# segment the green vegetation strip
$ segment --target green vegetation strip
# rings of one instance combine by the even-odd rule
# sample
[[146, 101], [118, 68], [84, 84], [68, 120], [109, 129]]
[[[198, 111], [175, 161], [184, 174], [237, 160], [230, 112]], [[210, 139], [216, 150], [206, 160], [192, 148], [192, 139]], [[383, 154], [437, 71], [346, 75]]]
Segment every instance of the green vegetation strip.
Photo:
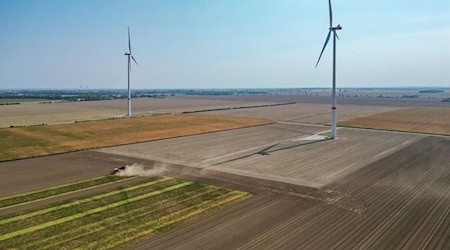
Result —
[[117, 202], [109, 204], [108, 205], [89, 210], [84, 212], [61, 218], [56, 220], [47, 222], [36, 226], [31, 227], [21, 230], [6, 234], [0, 236], [0, 240], [4, 240], [32, 232], [63, 223], [77, 219], [103, 211], [137, 201], [153, 196], [179, 188], [190, 185], [194, 183], [189, 181], [182, 183], [162, 189], [146, 194], [134, 197]]
[[212, 186], [213, 187], [205, 187], [184, 193], [182, 199], [178, 199], [178, 196], [170, 196], [153, 204], [149, 207], [145, 206], [141, 206], [137, 208], [100, 221], [96, 220], [91, 223], [85, 224], [72, 230], [66, 231], [60, 234], [45, 238], [41, 238], [41, 241], [32, 240], [24, 247], [31, 247], [41, 249], [54, 249], [58, 246], [78, 239], [90, 235], [95, 235], [102, 231], [106, 231], [111, 228], [126, 224], [132, 226], [129, 220], [133, 220], [150, 215], [156, 215], [169, 207], [191, 200], [195, 199], [218, 190], [220, 190], [220, 188]]
[[30, 246], [34, 249], [41, 249], [49, 247], [55, 249], [57, 244], [63, 244], [67, 249], [76, 247], [67, 245], [72, 244], [80, 238], [88, 235], [101, 237], [101, 233], [107, 235], [111, 234], [111, 230], [116, 230], [120, 227], [127, 226], [133, 226], [140, 223], [136, 219], [144, 221], [165, 215], [174, 206], [181, 207], [185, 206], [186, 201], [198, 203], [205, 199], [199, 196], [209, 195], [212, 193], [220, 193], [225, 192], [221, 188], [213, 186], [206, 186], [202, 184], [196, 183], [172, 191], [121, 206], [53, 227], [31, 233], [0, 242], [0, 249], [16, 246], [22, 246], [25, 248]]
[[[148, 193], [153, 191], [165, 188], [180, 183], [180, 180], [173, 179], [163, 182], [145, 187], [122, 193], [107, 197], [102, 199], [96, 200], [78, 205], [63, 209], [58, 210], [40, 215], [35, 216], [29, 219], [21, 220], [6, 224], [0, 226], [0, 235], [20, 230], [47, 222], [79, 213], [86, 211], [109, 204], [133, 197]], [[75, 200], [70, 200], [65, 202], [56, 204], [50, 206], [56, 206], [61, 204], [68, 203]], [[123, 189], [123, 187], [119, 187], [115, 190]], [[78, 199], [84, 198], [83, 196]], [[40, 209], [45, 209], [45, 207]], [[35, 211], [39, 209], [33, 210]]]
[[41, 192], [23, 197], [14, 198], [10, 200], [5, 200], [5, 204], [10, 204], [12, 205], [2, 206], [2, 202], [0, 202], [0, 211], [6, 209], [23, 205], [35, 202], [49, 199], [71, 194], [74, 193], [88, 190], [98, 188], [104, 186], [110, 185], [113, 183], [118, 183], [126, 181], [137, 178], [138, 177], [128, 177], [126, 178], [112, 178], [106, 182], [100, 179], [94, 183], [87, 183], [90, 185], [85, 185], [69, 186], [66, 188], [59, 190], [51, 190], [51, 192], [44, 192], [47, 194], [41, 194]]
[[245, 197], [247, 193], [233, 191], [210, 200], [205, 201], [201, 203], [175, 212], [159, 218], [137, 226], [126, 232], [120, 232], [91, 243], [87, 246], [79, 249], [109, 249], [117, 247], [133, 240], [137, 239], [154, 232], [184, 221], [188, 220], [188, 219], [212, 209], [219, 207], [226, 204]]
[[16, 221], [22, 220], [54, 211], [78, 205], [100, 199], [110, 196], [133, 190], [152, 185], [172, 179], [173, 178], [169, 178], [165, 177], [160, 179], [155, 180], [123, 189], [97, 195], [68, 203], [51, 207], [44, 209], [24, 214], [9, 218], [0, 220], [0, 225], [2, 225]]
[[97, 177], [90, 179], [80, 181], [67, 184], [60, 185], [56, 186], [53, 186], [49, 188], [38, 190], [18, 194], [10, 196], [2, 197], [1, 196], [0, 201], [7, 200], [5, 199], [10, 199], [24, 196], [32, 194], [39, 192], [44, 192], [48, 191], [65, 187], [82, 183], [87, 182], [99, 180], [105, 178], [105, 176], [100, 176], [102, 177]]

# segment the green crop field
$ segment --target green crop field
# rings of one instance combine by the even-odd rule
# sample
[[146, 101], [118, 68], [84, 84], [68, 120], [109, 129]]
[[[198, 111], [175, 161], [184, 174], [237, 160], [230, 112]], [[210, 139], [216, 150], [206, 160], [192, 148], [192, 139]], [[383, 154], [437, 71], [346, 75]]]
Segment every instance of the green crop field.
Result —
[[[87, 196], [56, 203], [50, 203], [37, 208], [0, 216], [0, 249], [103, 249], [120, 248], [137, 240], [150, 237], [161, 232], [204, 213], [243, 199], [249, 195], [248, 193], [231, 190], [220, 187], [166, 177], [144, 179], [140, 182], [104, 191]], [[31, 203], [75, 192], [119, 182], [126, 179], [125, 177], [102, 177], [14, 196], [0, 198], [0, 209], [24, 206]]]

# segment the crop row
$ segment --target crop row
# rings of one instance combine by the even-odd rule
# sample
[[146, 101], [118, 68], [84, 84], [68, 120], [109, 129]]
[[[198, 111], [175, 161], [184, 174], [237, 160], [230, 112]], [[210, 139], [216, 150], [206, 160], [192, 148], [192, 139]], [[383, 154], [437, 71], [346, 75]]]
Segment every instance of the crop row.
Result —
[[3, 234], [42, 223], [51, 219], [56, 219], [68, 216], [74, 214], [87, 211], [104, 205], [127, 199], [172, 185], [177, 184], [176, 180], [174, 180], [167, 178], [163, 178], [154, 180], [129, 187], [95, 195], [93, 196], [65, 203], [53, 205], [19, 214], [0, 220], [0, 234]]
[[29, 249], [82, 248], [93, 249], [117, 247], [126, 243], [170, 227], [205, 212], [246, 196], [248, 194], [218, 187], [206, 185], [189, 181], [184, 181], [168, 178], [161, 178], [119, 190], [105, 193], [63, 204], [53, 205], [31, 211], [0, 220], [0, 249], [6, 249], [12, 248]]
[[6, 209], [12, 207], [27, 204], [33, 202], [56, 197], [62, 195], [66, 195], [71, 193], [90, 189], [100, 187], [98, 186], [106, 185], [112, 182], [119, 182], [127, 179], [126, 177], [110, 176], [105, 176], [92, 179], [50, 188], [17, 195], [6, 197], [0, 198], [0, 210]]

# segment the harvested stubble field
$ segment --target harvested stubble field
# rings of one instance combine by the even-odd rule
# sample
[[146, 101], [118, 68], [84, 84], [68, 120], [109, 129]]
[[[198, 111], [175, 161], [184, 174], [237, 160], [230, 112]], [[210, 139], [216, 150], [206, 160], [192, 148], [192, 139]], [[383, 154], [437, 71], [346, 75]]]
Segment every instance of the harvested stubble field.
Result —
[[[16, 248], [21, 249], [107, 249], [116, 248], [139, 239], [151, 237], [159, 232], [196, 217], [204, 213], [236, 202], [246, 198], [250, 194], [229, 189], [166, 177], [161, 178], [147, 178], [138, 183], [108, 190], [88, 196], [71, 199], [58, 203], [50, 203], [42, 207], [0, 216], [0, 249]], [[57, 195], [63, 195], [68, 193], [68, 187], [73, 192], [82, 191], [86, 186], [94, 187], [119, 181], [125, 177], [111, 177], [107, 176], [81, 182], [50, 188], [45, 190], [5, 197], [0, 199], [0, 211], [10, 204], [26, 207], [30, 203], [38, 200], [51, 199]]]
[[67, 124], [4, 129], [0, 129], [0, 161], [47, 155], [86, 149], [126, 144], [205, 133], [239, 128], [270, 123], [267, 121], [220, 117], [197, 116], [181, 115], [167, 115], [169, 116], [146, 117], [127, 119], [85, 122], [74, 124]]
[[[72, 123], [76, 121], [97, 120], [105, 119], [113, 117], [123, 117], [126, 113], [127, 102], [124, 98], [123, 100], [94, 101], [44, 104], [32, 103], [28, 103], [19, 105], [3, 106], [0, 107], [0, 127], [21, 126], [26, 126], [40, 124], [57, 124]], [[271, 102], [260, 101], [254, 102], [242, 100], [237, 101], [229, 100], [203, 100], [193, 97], [180, 97], [176, 96], [163, 99], [143, 98], [133, 99], [133, 115], [150, 115], [154, 113], [179, 113], [186, 111], [233, 107], [261, 105], [264, 104], [271, 104]]]
[[339, 122], [339, 126], [366, 128], [389, 130], [414, 132], [435, 134], [450, 135], [450, 108], [427, 108], [423, 107], [421, 108], [412, 108], [393, 110], [362, 117], [353, 118], [346, 121]]

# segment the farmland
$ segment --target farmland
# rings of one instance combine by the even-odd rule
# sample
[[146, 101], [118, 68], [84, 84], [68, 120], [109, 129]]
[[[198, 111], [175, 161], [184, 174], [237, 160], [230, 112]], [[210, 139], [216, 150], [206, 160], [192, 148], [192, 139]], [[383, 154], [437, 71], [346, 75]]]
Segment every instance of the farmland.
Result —
[[67, 124], [5, 129], [0, 130], [0, 160], [8, 160], [31, 157], [67, 152], [92, 148], [126, 144], [195, 134], [211, 132], [263, 124], [268, 123], [265, 121], [220, 117], [170, 115], [170, 116], [145, 117], [128, 119], [86, 122], [74, 124]]
[[[77, 121], [96, 120], [125, 117], [127, 104], [125, 100], [110, 100], [106, 101], [98, 101], [44, 104], [32, 103], [28, 103], [20, 105], [0, 106], [0, 127], [21, 126], [25, 126], [41, 124], [58, 124], [73, 123]], [[133, 99], [133, 114], [137, 116], [172, 113], [180, 113], [186, 111], [235, 107], [260, 105], [273, 103], [272, 102], [258, 101], [254, 102], [242, 100], [237, 101], [229, 100], [204, 100], [196, 98], [182, 97], [171, 97], [164, 99], [157, 99], [147, 98]]]
[[[7, 129], [0, 130], [14, 135], [2, 137], [0, 145], [7, 150], [13, 158], [24, 152], [26, 157], [36, 148], [45, 149], [45, 154], [71, 151], [75, 152], [18, 160], [0, 162], [0, 248], [67, 248], [194, 249], [206, 248], [273, 249], [388, 249], [392, 248], [415, 249], [448, 249], [450, 240], [450, 178], [449, 159], [450, 141], [449, 136], [389, 131], [399, 126], [398, 130], [427, 132], [448, 128], [447, 108], [414, 108], [415, 112], [401, 106], [382, 106], [340, 105], [338, 111], [340, 122], [355, 121], [362, 123], [362, 128], [381, 121], [389, 127], [377, 127], [383, 130], [338, 127], [338, 140], [329, 140], [329, 104], [299, 102], [291, 105], [210, 111], [189, 115], [172, 115]], [[160, 175], [151, 177], [135, 176], [130, 177], [104, 176], [115, 167], [132, 164], [164, 170]], [[75, 105], [97, 105], [100, 110], [105, 102], [86, 102]], [[259, 96], [252, 96], [247, 104], [257, 103]], [[226, 101], [234, 102], [241, 97], [227, 97]], [[288, 98], [279, 96], [267, 99], [273, 101]], [[181, 111], [179, 102], [172, 109]]]
[[447, 164], [449, 160], [450, 140], [438, 138], [427, 138], [404, 148], [314, 192], [310, 192], [299, 197], [276, 194], [268, 194], [256, 196], [230, 208], [220, 211], [214, 216], [209, 216], [175, 230], [134, 246], [133, 249], [167, 249], [172, 248], [195, 249], [201, 247], [217, 249], [226, 248], [253, 249], [417, 249], [448, 249], [450, 241], [449, 222], [450, 188], [448, 184], [450, 171]]
[[[329, 125], [330, 117], [330, 106], [326, 104], [297, 103], [297, 104], [281, 106], [266, 107], [247, 109], [241, 109], [218, 111], [213, 111], [201, 113], [203, 115], [210, 115], [234, 117], [260, 119], [264, 119], [278, 121], [295, 122], [317, 124], [325, 124]], [[345, 105], [339, 105], [338, 110], [338, 119], [343, 120], [380, 113], [382, 112], [397, 109], [393, 107], [373, 106]]]
[[[313, 135], [320, 134], [328, 135], [329, 127], [323, 127], [293, 124], [278, 123], [262, 126], [180, 138], [100, 149], [96, 151], [118, 155], [168, 162], [211, 170], [219, 170], [224, 172], [306, 186], [319, 188], [367, 165], [397, 150], [418, 140], [421, 136], [388, 133], [376, 131], [356, 131], [342, 128], [338, 130], [339, 140], [307, 139]], [[347, 157], [339, 157], [343, 155]]]
[[24, 98], [0, 98], [0, 103], [20, 103], [31, 102], [35, 102], [50, 101], [47, 99], [42, 99]]
[[[211, 112], [212, 115], [218, 115], [242, 117], [248, 115], [254, 118], [262, 118], [276, 120], [290, 120], [311, 123], [326, 124], [328, 120], [330, 97], [330, 90], [316, 90], [306, 95], [302, 93], [279, 92], [269, 95], [185, 96], [171, 96], [164, 98], [137, 98], [132, 100], [133, 114], [137, 116], [171, 113], [179, 113], [190, 111], [244, 107], [292, 102], [298, 102], [295, 106], [274, 107], [247, 109], [228, 110], [217, 112]], [[97, 120], [122, 117], [126, 114], [127, 100], [119, 99], [111, 100], [44, 104], [32, 103], [24, 103], [20, 105], [0, 106], [0, 127], [23, 126], [42, 124], [57, 124], [72, 123], [76, 121]], [[338, 96], [338, 119], [345, 120], [360, 116], [365, 116], [395, 109], [414, 106], [445, 107], [450, 107], [450, 103], [440, 101], [450, 96], [450, 92], [434, 94], [419, 94], [424, 98], [415, 99], [399, 98], [404, 94], [415, 94], [407, 91], [386, 91], [382, 92], [349, 90], [345, 95], [349, 93], [358, 97]], [[378, 95], [391, 96], [396, 98], [377, 98]]]
[[[107, 225], [124, 224], [116, 229], [124, 233], [124, 237], [116, 237], [118, 245], [129, 233], [140, 238], [124, 246], [133, 249], [197, 249], [201, 247], [217, 249], [226, 248], [337, 248], [341, 249], [374, 247], [379, 248], [408, 248], [447, 249], [450, 236], [448, 229], [450, 209], [449, 163], [450, 138], [344, 128], [338, 129], [339, 141], [303, 141], [299, 139], [323, 132], [326, 127], [286, 124], [280, 123], [130, 145], [92, 151], [86, 151], [0, 163], [0, 195], [16, 199], [22, 192], [41, 200], [34, 202], [21, 197], [22, 204], [4, 199], [0, 200], [15, 207], [0, 209], [1, 220], [14, 220], [4, 233], [5, 237], [16, 236], [0, 242], [4, 246], [24, 244], [57, 244], [63, 239], [72, 240], [71, 234], [79, 236], [81, 240], [72, 242], [70, 246], [86, 246], [93, 239], [86, 235], [88, 228], [106, 247], [117, 242], [108, 238], [118, 233]], [[164, 194], [138, 200], [132, 198], [170, 187], [190, 182], [178, 190], [201, 186], [205, 188], [217, 188], [248, 197], [204, 215], [158, 231], [158, 223], [144, 215], [138, 207], [144, 200], [159, 199], [145, 205], [151, 211], [163, 200]], [[116, 166], [135, 162], [148, 166], [164, 166], [167, 171], [163, 177], [149, 178], [137, 177], [110, 179], [101, 176]], [[119, 203], [124, 199], [131, 200], [132, 211], [142, 215], [132, 225], [121, 221], [123, 216], [112, 216], [121, 206], [108, 208], [108, 212], [95, 210]], [[81, 204], [43, 213], [43, 209], [52, 209], [76, 201]], [[19, 222], [19, 218], [27, 218], [31, 212], [37, 215], [36, 220]], [[40, 235], [46, 232], [57, 232], [55, 236], [47, 238]], [[88, 211], [99, 212], [88, 216], [82, 216]], [[61, 233], [70, 224], [74, 229]], [[91, 199], [100, 194], [102, 199]], [[338, 151], [329, 154], [332, 147]], [[118, 190], [122, 195], [111, 193]], [[81, 210], [73, 211], [78, 205]], [[71, 197], [68, 201], [62, 197]]]
[[[246, 193], [198, 183], [165, 177], [144, 179], [139, 183], [101, 192], [90, 196], [53, 203], [37, 208], [0, 216], [0, 248], [33, 248], [44, 249], [51, 248], [111, 249], [120, 246], [144, 237], [149, 237], [201, 214], [240, 200], [247, 197]], [[31, 203], [36, 200], [50, 199], [57, 194], [62, 195], [67, 193], [67, 187], [71, 187], [71, 193], [82, 189], [83, 185], [89, 184], [92, 188], [101, 184], [88, 181], [71, 184], [25, 194], [20, 194], [0, 199], [1, 210], [5, 209], [4, 204], [14, 204], [19, 207]], [[104, 184], [116, 182], [121, 179], [108, 177], [97, 178]]]
[[437, 134], [450, 135], [450, 108], [425, 108], [410, 108], [387, 111], [367, 116], [357, 117], [341, 122], [337, 125], [344, 126], [363, 128], [383, 129], [388, 130], [405, 131], [423, 133]]

